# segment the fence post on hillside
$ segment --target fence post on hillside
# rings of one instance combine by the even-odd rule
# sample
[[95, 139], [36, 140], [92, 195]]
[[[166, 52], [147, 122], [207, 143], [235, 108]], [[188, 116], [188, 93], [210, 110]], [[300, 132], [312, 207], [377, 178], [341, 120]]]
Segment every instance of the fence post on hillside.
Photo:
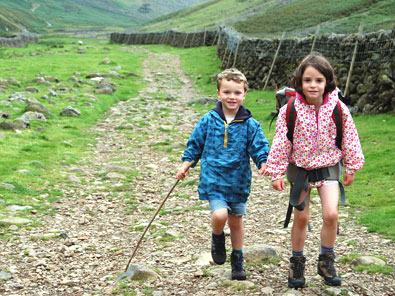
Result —
[[317, 37], [320, 30], [320, 25], [317, 25], [316, 31], [314, 37], [312, 46], [311, 51], [312, 52], [314, 50]]
[[351, 78], [354, 65], [357, 52], [358, 48], [358, 35], [359, 37], [362, 33], [363, 28], [363, 24], [361, 21], [359, 28], [358, 33], [355, 44], [353, 54], [352, 59], [349, 70], [346, 82], [346, 85], [345, 89], [344, 94], [345, 97], [348, 95], [350, 83]]
[[206, 34], [206, 29], [205, 27], [203, 39], [203, 43], [202, 46], [205, 46]]
[[184, 40], [183, 47], [184, 48], [185, 48], [187, 39], [188, 39], [188, 33], [186, 33], [186, 36]]
[[192, 39], [190, 43], [190, 47], [194, 47], [193, 44], [194, 38], [195, 40], [196, 32], [196, 28], [193, 34], [192, 32], [193, 36]]
[[213, 40], [212, 45], [213, 47], [216, 42], [217, 42], [217, 46], [218, 46], [219, 38], [219, 31], [217, 30], [215, 34]]
[[238, 53], [239, 46], [240, 42], [240, 39], [239, 39], [237, 44], [236, 49], [234, 56], [233, 64], [232, 65], [232, 69], [235, 65]]
[[285, 31], [284, 31], [278, 45], [275, 55], [273, 59], [273, 61], [268, 74], [267, 78], [265, 82], [265, 84], [263, 88], [263, 90], [265, 90], [270, 78], [275, 62], [281, 46], [283, 40], [285, 35]]

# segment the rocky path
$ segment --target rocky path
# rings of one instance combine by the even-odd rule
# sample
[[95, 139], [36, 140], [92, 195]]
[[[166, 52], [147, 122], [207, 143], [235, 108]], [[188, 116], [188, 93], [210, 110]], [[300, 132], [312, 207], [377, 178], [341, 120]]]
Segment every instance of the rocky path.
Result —
[[[248, 279], [244, 282], [233, 282], [228, 279], [230, 266], [205, 265], [204, 254], [210, 252], [210, 212], [207, 204], [199, 201], [196, 190], [199, 168], [191, 170], [190, 176], [178, 185], [148, 232], [132, 263], [147, 266], [157, 273], [159, 277], [143, 281], [113, 281], [114, 277], [123, 271], [143, 230], [175, 181], [175, 175], [185, 143], [199, 117], [187, 104], [188, 99], [196, 96], [190, 82], [182, 73], [178, 56], [149, 53], [144, 65], [146, 87], [138, 97], [117, 103], [92, 130], [97, 136], [98, 143], [77, 166], [64, 168], [65, 182], [59, 185], [65, 196], [53, 205], [48, 215], [39, 216], [40, 225], [15, 232], [15, 236], [3, 244], [0, 251], [0, 270], [7, 270], [9, 276], [0, 281], [0, 295], [251, 295], [379, 295], [395, 295], [394, 273], [389, 275], [354, 272], [349, 263], [338, 263], [337, 267], [343, 278], [342, 289], [328, 289], [316, 273], [316, 264], [319, 244], [320, 206], [313, 203], [311, 220], [312, 230], [308, 235], [305, 252], [308, 259], [306, 274], [308, 287], [300, 291], [289, 290], [286, 285], [290, 243], [290, 229], [283, 229], [282, 225], [287, 205], [287, 194], [279, 194], [271, 190], [268, 180], [254, 173], [252, 194], [248, 204], [248, 214], [245, 220], [246, 233], [245, 248], [262, 244], [273, 247], [280, 258], [247, 265]], [[356, 224], [354, 218], [349, 216], [345, 209], [341, 209], [340, 230], [336, 251], [339, 258], [352, 253], [381, 256], [388, 260], [387, 265], [394, 266], [394, 244]]]

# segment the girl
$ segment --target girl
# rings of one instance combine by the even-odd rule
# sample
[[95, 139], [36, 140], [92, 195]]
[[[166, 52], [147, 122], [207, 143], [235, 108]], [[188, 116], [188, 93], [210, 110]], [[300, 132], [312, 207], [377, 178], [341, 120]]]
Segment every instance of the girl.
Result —
[[293, 184], [290, 198], [296, 197], [297, 204], [291, 233], [292, 253], [288, 281], [288, 286], [292, 288], [301, 288], [305, 286], [304, 270], [306, 259], [303, 252], [307, 232], [306, 230], [309, 217], [309, 203], [311, 188], [316, 187], [321, 200], [323, 225], [321, 231], [321, 250], [318, 261], [318, 273], [323, 276], [326, 284], [336, 286], [341, 285], [341, 278], [337, 276], [334, 266], [334, 245], [337, 233], [339, 181], [343, 163], [345, 167], [343, 185], [348, 186], [353, 183], [355, 171], [360, 170], [364, 163], [364, 159], [356, 128], [348, 108], [340, 101], [343, 134], [341, 147], [336, 147], [336, 125], [332, 117], [332, 113], [339, 101], [335, 74], [329, 62], [320, 53], [312, 53], [305, 57], [295, 71], [291, 80], [291, 85], [296, 91], [296, 97], [294, 105], [296, 116], [292, 143], [287, 137], [288, 132], [286, 114], [287, 105], [280, 109], [273, 144], [268, 158], [266, 174], [272, 176], [272, 185], [274, 189], [281, 191], [285, 189], [285, 183], [283, 177], [286, 172], [288, 180]]

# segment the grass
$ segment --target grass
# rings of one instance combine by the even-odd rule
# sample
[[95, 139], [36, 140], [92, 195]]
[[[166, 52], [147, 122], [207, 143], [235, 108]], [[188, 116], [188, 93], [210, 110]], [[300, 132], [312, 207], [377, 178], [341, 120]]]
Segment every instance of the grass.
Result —
[[271, 1], [252, 0], [248, 1], [238, 0], [211, 0], [189, 8], [166, 15], [150, 21], [139, 29], [144, 32], [163, 31], [171, 29], [181, 31], [192, 32], [196, 30], [201, 31], [205, 29], [216, 29], [220, 25], [232, 26], [241, 33], [258, 37], [265, 37], [280, 36], [285, 31], [294, 34], [304, 33], [313, 34], [317, 25], [321, 24], [321, 32], [356, 33], [361, 22], [365, 23], [364, 32], [370, 32], [382, 29], [391, 29], [394, 24], [394, 18], [395, 8], [392, 0], [357, 0], [343, 1], [339, 0], [329, 1], [318, 0]]
[[[71, 39], [42, 39], [40, 44], [30, 44], [24, 48], [8, 48], [2, 51], [0, 69], [3, 79], [15, 78], [21, 86], [12, 85], [2, 91], [1, 110], [9, 113], [12, 121], [24, 113], [24, 103], [10, 103], [5, 99], [14, 92], [23, 90], [28, 86], [35, 86], [39, 89], [39, 93], [25, 94], [30, 98], [35, 98], [52, 112], [46, 123], [31, 120], [31, 127], [18, 133], [7, 131], [0, 131], [6, 137], [0, 140], [1, 157], [0, 162], [1, 167], [0, 176], [2, 182], [14, 185], [15, 189], [0, 188], [0, 199], [5, 202], [0, 204], [0, 216], [6, 215], [5, 208], [9, 204], [26, 205], [31, 205], [43, 212], [50, 206], [46, 203], [55, 201], [62, 197], [62, 191], [56, 188], [56, 184], [65, 182], [64, 171], [61, 167], [76, 164], [90, 149], [95, 143], [95, 134], [86, 132], [88, 128], [95, 124], [114, 103], [136, 96], [144, 84], [140, 78], [127, 76], [128, 71], [141, 74], [141, 63], [144, 57], [138, 54], [130, 55], [122, 51], [118, 45], [109, 45], [107, 41], [96, 41], [84, 40], [85, 45], [80, 47], [86, 50], [87, 54], [78, 54], [77, 40]], [[116, 67], [124, 78], [111, 78], [118, 86], [114, 95], [100, 95], [92, 93], [94, 85], [84, 76], [93, 72], [108, 72]], [[59, 93], [59, 97], [51, 97], [56, 104], [49, 104], [40, 97], [48, 93], [48, 86], [40, 85], [32, 81], [40, 74], [57, 77], [61, 82], [54, 83], [54, 87], [61, 85], [71, 91], [67, 94]], [[64, 117], [59, 114], [62, 109], [70, 105], [80, 110], [82, 115], [76, 118]], [[76, 72], [82, 73], [79, 79], [88, 81], [79, 87], [68, 81]], [[107, 56], [113, 61], [113, 65], [102, 65], [101, 62]], [[87, 94], [95, 95], [96, 101], [85, 98]], [[77, 101], [70, 101], [68, 97], [75, 97]], [[137, 172], [133, 172], [126, 175], [133, 177]], [[30, 56], [34, 52], [41, 52], [36, 56]], [[88, 100], [90, 105], [83, 104]], [[16, 57], [19, 53], [23, 57]]]

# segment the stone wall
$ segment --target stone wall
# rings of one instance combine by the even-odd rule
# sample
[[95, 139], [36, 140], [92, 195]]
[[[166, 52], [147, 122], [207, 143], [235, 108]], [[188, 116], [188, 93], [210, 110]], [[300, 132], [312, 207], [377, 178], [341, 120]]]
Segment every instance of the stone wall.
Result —
[[[112, 33], [110, 38], [112, 42], [130, 44], [166, 44], [179, 47], [217, 46], [217, 55], [222, 61], [222, 68], [236, 67], [245, 73], [251, 89], [258, 89], [288, 86], [293, 72], [301, 60], [313, 50], [320, 52], [330, 61], [333, 66], [338, 79], [338, 85], [351, 101], [352, 111], [357, 112], [372, 113], [393, 112], [395, 108], [395, 62], [394, 58], [395, 40], [395, 30], [374, 32], [375, 33], [343, 35], [337, 34], [311, 36], [304, 38], [294, 38], [270, 39], [266, 38], [260, 39], [246, 38], [238, 32], [222, 27], [217, 31], [211, 31], [188, 33], [169, 31], [158, 33], [136, 33], [132, 34]], [[353, 58], [354, 62], [351, 73], [350, 70]]]
[[201, 32], [187, 33], [170, 30], [165, 32], [149, 33], [134, 33], [130, 34], [120, 33], [112, 33], [110, 36], [110, 40], [115, 43], [132, 44], [165, 44], [177, 47], [182, 47], [187, 48], [192, 47], [207, 46], [211, 46], [215, 45], [218, 34], [218, 31], [207, 31]]
[[25, 33], [21, 33], [14, 37], [10, 37], [4, 38], [6, 37], [0, 37], [0, 46], [5, 47], [12, 47], [21, 48], [25, 46], [25, 43], [37, 43], [41, 40], [38, 34]]
[[234, 31], [222, 28], [219, 35], [219, 41], [217, 47], [217, 53], [222, 62], [222, 68], [227, 68], [233, 66], [244, 72], [252, 89], [263, 89], [272, 66], [272, 71], [267, 84], [269, 88], [288, 86], [293, 73], [300, 61], [311, 52], [312, 48], [326, 56], [333, 66], [338, 80], [338, 86], [345, 92], [349, 72], [355, 49], [356, 48], [354, 63], [349, 82], [347, 91], [353, 111], [368, 113], [378, 113], [394, 111], [395, 107], [395, 62], [394, 58], [395, 42], [395, 31], [381, 31], [367, 34], [339, 35], [318, 35], [314, 42], [314, 36], [301, 39], [283, 39], [274, 64], [273, 61], [281, 39], [247, 39]]

